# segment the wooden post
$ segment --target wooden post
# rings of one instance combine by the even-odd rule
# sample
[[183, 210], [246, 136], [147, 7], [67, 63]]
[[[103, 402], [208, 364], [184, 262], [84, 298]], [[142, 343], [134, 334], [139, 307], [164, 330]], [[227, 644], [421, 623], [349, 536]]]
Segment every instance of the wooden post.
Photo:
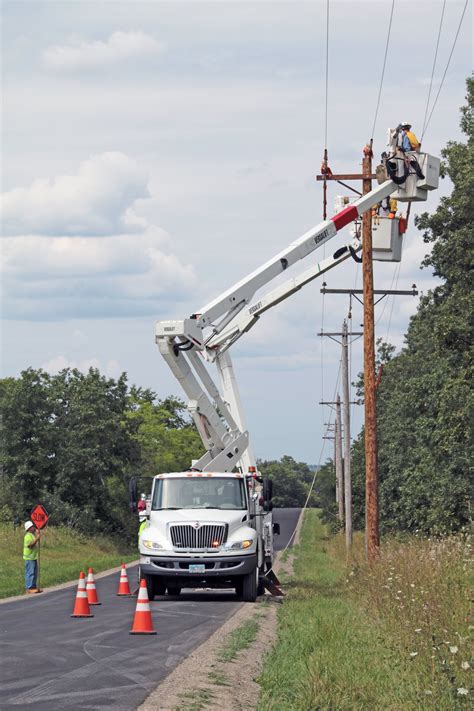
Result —
[[344, 426], [344, 481], [345, 503], [345, 533], [346, 547], [349, 552], [352, 544], [352, 495], [351, 472], [351, 454], [350, 431], [350, 407], [349, 384], [348, 353], [348, 329], [346, 320], [344, 320], [342, 331], [342, 371]]
[[341, 523], [344, 521], [344, 479], [342, 453], [342, 437], [341, 414], [341, 403], [339, 394], [337, 394], [336, 403], [335, 451], [335, 461], [337, 486], [339, 494], [338, 499], [338, 518]]
[[[364, 328], [364, 391], [365, 413], [365, 447], [366, 469], [366, 530], [367, 556], [369, 561], [374, 560], [377, 555], [380, 543], [379, 532], [378, 485], [377, 452], [376, 404], [375, 393], [375, 342], [373, 268], [372, 253], [372, 217], [370, 209], [363, 214], [362, 223], [362, 249], [363, 259], [362, 270], [363, 274]], [[372, 161], [372, 150], [365, 149], [363, 161], [363, 194], [368, 193], [371, 189]]]

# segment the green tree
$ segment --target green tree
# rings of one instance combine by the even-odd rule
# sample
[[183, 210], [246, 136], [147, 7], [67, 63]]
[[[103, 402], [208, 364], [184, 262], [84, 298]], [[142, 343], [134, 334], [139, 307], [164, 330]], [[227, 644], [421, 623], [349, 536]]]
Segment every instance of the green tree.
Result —
[[[259, 460], [257, 463], [258, 469], [262, 476], [267, 477], [273, 480], [273, 503], [275, 507], [299, 507], [304, 505], [308, 494], [310, 484], [313, 478], [313, 474], [307, 464], [300, 462], [296, 462], [291, 456], [285, 455], [279, 460], [263, 461]], [[314, 499], [311, 499], [310, 505], [314, 505]]]

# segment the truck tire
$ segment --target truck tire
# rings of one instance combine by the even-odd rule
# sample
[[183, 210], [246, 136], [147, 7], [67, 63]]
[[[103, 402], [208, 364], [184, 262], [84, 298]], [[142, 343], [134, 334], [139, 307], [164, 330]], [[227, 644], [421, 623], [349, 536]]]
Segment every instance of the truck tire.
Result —
[[155, 578], [154, 581], [154, 595], [157, 595], [164, 596], [166, 591], [166, 587], [164, 583], [162, 583], [159, 579]]
[[241, 597], [244, 602], [255, 602], [257, 598], [257, 590], [258, 566], [254, 571], [242, 577], [241, 591]]
[[146, 584], [148, 597], [149, 601], [153, 601], [155, 596], [155, 588], [153, 576], [148, 576], [144, 575], [143, 578], [145, 580]]
[[181, 587], [177, 586], [169, 586], [167, 587], [168, 595], [175, 596], [179, 595], [181, 592]]

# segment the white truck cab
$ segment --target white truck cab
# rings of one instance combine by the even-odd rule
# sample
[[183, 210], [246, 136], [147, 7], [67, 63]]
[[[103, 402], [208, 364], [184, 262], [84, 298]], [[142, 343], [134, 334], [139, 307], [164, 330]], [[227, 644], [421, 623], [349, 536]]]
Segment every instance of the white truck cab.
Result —
[[[167, 591], [172, 595], [179, 594], [182, 588], [235, 588], [237, 595], [245, 601], [253, 602], [260, 593], [259, 574], [272, 567], [272, 555], [273, 525], [271, 521], [271, 492], [267, 483], [263, 488], [255, 475], [244, 475], [240, 473], [187, 471], [159, 474], [153, 478], [148, 524], [139, 537], [140, 565], [140, 577], [145, 579], [150, 599]], [[264, 535], [269, 526], [271, 535]]]

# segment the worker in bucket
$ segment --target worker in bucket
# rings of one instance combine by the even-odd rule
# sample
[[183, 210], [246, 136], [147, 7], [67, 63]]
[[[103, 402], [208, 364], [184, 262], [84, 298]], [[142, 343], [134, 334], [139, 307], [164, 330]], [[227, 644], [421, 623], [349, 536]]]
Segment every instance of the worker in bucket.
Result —
[[404, 122], [399, 125], [398, 140], [398, 147], [403, 153], [415, 151], [419, 153], [421, 145], [414, 133], [411, 130], [412, 126], [409, 122]]
[[37, 586], [38, 566], [38, 549], [37, 544], [39, 543], [41, 535], [39, 530], [35, 526], [32, 521], [28, 521], [24, 524], [25, 532], [23, 546], [23, 558], [25, 562], [25, 586], [27, 594], [36, 594], [42, 592]]

